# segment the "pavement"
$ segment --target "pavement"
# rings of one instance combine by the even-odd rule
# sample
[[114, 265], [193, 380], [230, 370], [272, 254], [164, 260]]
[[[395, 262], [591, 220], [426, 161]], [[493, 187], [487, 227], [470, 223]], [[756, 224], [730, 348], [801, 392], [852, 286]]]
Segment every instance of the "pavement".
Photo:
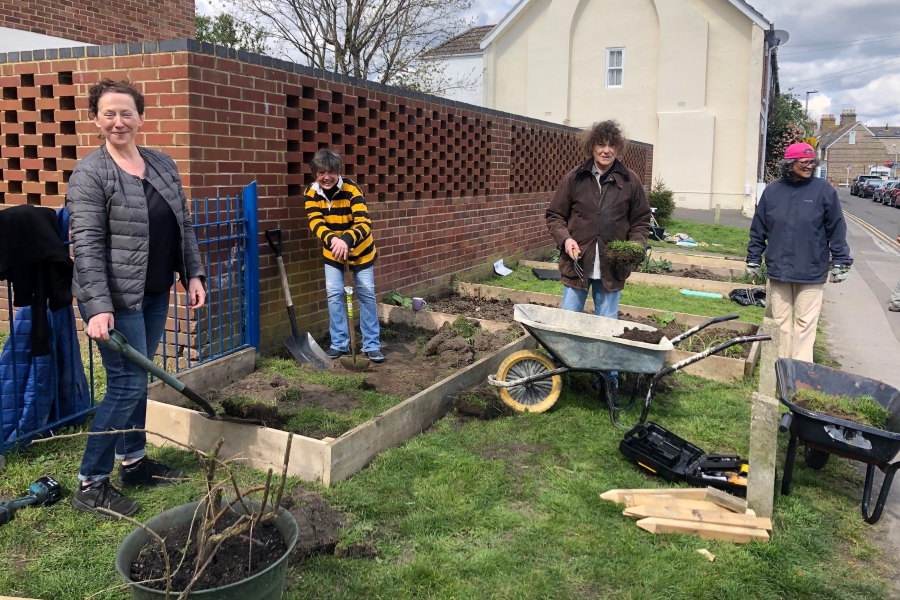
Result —
[[[847, 237], [854, 263], [847, 280], [839, 284], [826, 283], [822, 316], [825, 333], [842, 370], [882, 381], [900, 390], [900, 313], [890, 312], [887, 308], [892, 290], [900, 279], [900, 245], [895, 240], [900, 222], [900, 212], [865, 199], [851, 197], [847, 190], [838, 190], [847, 223]], [[888, 497], [883, 516], [873, 528], [894, 565], [900, 565], [900, 491], [900, 485], [894, 485]], [[714, 212], [676, 209], [673, 219], [710, 223], [714, 222]], [[721, 211], [720, 224], [750, 228], [750, 220], [740, 215], [740, 211]], [[876, 481], [873, 491], [873, 506], [881, 483], [881, 472], [876, 470]], [[900, 579], [895, 579], [891, 598], [900, 598]]]

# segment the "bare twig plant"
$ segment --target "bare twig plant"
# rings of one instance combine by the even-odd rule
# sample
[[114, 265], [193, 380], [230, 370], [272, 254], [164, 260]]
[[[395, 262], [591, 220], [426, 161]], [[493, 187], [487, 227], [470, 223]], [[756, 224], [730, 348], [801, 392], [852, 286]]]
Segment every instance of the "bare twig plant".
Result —
[[[200, 512], [200, 520], [196, 536], [198, 552], [191, 579], [178, 596], [178, 600], [185, 599], [208, 567], [223, 544], [234, 537], [248, 540], [250, 558], [252, 558], [252, 547], [255, 542], [251, 533], [259, 525], [275, 518], [283, 511], [281, 504], [287, 477], [293, 434], [288, 435], [280, 477], [274, 495], [272, 487], [273, 469], [268, 469], [265, 484], [241, 489], [229, 460], [221, 460], [218, 455], [225, 440], [220, 437], [210, 452], [203, 452], [191, 445], [187, 445], [155, 432], [147, 432], [193, 452], [199, 459], [203, 468], [206, 491], [190, 524], [191, 530]], [[181, 568], [187, 548], [181, 549], [182, 561], [173, 572], [164, 539], [145, 525], [133, 519], [99, 507], [97, 511], [115, 519], [126, 521], [145, 531], [160, 546], [166, 571], [166, 600], [170, 598], [173, 577]], [[33, 443], [92, 435], [115, 435], [123, 431], [107, 431], [103, 432], [83, 432], [37, 439]], [[234, 523], [217, 533], [217, 526], [236, 504], [241, 504], [243, 511]], [[259, 509], [253, 509], [246, 501], [250, 495], [262, 492]], [[226, 488], [235, 495], [227, 501], [224, 496]], [[225, 479], [219, 481], [217, 475], [221, 469], [226, 473]], [[155, 579], [130, 584], [147, 583], [159, 581]], [[270, 504], [270, 498], [275, 500]]]

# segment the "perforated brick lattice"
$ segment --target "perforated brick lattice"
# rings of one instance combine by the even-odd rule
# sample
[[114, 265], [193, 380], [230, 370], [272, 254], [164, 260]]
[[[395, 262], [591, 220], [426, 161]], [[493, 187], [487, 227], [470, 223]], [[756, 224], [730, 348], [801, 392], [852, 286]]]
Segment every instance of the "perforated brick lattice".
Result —
[[77, 161], [77, 146], [75, 98], [76, 93], [71, 71], [54, 73], [14, 75], [0, 78], [2, 97], [0, 101], [0, 134], [2, 141], [0, 148], [0, 204], [29, 204], [55, 207], [63, 204], [68, 180]]
[[653, 146], [648, 144], [637, 142], [629, 142], [626, 147], [625, 155], [622, 160], [623, 164], [637, 173], [645, 187], [650, 186], [652, 182], [653, 152]]
[[511, 144], [512, 166], [509, 189], [510, 193], [554, 192], [566, 174], [572, 169], [584, 161], [575, 133], [551, 129], [529, 124], [524, 126], [512, 125], [511, 130]]
[[343, 152], [345, 174], [367, 188], [367, 194], [380, 200], [404, 200], [487, 195], [491, 164], [491, 121], [471, 113], [447, 107], [428, 107], [374, 100], [365, 96], [302, 86], [287, 86], [285, 114], [287, 120], [286, 147], [288, 196], [299, 196], [313, 179], [308, 165], [317, 149], [326, 147]]

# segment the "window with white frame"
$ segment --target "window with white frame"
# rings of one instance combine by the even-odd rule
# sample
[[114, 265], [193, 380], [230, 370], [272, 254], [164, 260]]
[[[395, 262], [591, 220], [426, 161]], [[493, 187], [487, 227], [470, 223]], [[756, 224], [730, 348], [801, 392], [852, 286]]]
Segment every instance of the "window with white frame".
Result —
[[856, 131], [853, 131], [849, 132], [849, 138], [848, 142], [851, 146], [856, 144]]
[[624, 79], [624, 48], [607, 48], [606, 79], [606, 88], [618, 88], [623, 87]]

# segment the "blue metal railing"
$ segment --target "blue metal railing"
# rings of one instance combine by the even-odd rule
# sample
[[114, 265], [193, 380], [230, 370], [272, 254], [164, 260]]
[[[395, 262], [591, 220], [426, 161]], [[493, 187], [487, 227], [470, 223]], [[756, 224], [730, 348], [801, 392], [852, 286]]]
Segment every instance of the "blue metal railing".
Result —
[[[257, 185], [254, 181], [234, 197], [194, 199], [191, 204], [194, 230], [207, 274], [207, 303], [201, 310], [190, 312], [184, 305], [185, 289], [177, 282], [170, 306], [170, 317], [158, 355], [168, 371], [180, 372], [250, 347], [259, 348], [260, 331], [259, 306], [259, 240], [257, 214]], [[41, 433], [84, 422], [99, 401], [94, 384], [94, 343], [89, 340], [80, 347], [87, 348], [87, 361], [75, 360], [73, 348], [57, 353], [55, 323], [51, 320], [54, 345], [44, 372], [52, 373], [52, 381], [41, 381], [41, 395], [50, 394], [50, 398], [37, 396], [20, 377], [30, 373], [34, 359], [22, 351], [16, 351], [10, 368], [0, 372], [0, 391], [11, 388], [13, 399], [0, 397], [0, 433], [7, 430], [4, 420], [11, 412], [15, 421], [11, 434], [4, 435], [0, 447], [0, 467], [5, 452]], [[69, 364], [83, 364], [87, 382], [89, 401], [87, 407], [60, 417], [60, 398], [76, 390], [58, 389], [61, 377], [72, 386], [79, 384], [71, 373], [60, 373], [61, 356]], [[28, 345], [14, 332], [15, 311], [11, 286], [7, 283], [8, 341], [15, 350]], [[26, 431], [21, 428], [21, 415], [32, 405], [37, 405], [37, 424]], [[11, 373], [11, 386], [7, 380]]]

